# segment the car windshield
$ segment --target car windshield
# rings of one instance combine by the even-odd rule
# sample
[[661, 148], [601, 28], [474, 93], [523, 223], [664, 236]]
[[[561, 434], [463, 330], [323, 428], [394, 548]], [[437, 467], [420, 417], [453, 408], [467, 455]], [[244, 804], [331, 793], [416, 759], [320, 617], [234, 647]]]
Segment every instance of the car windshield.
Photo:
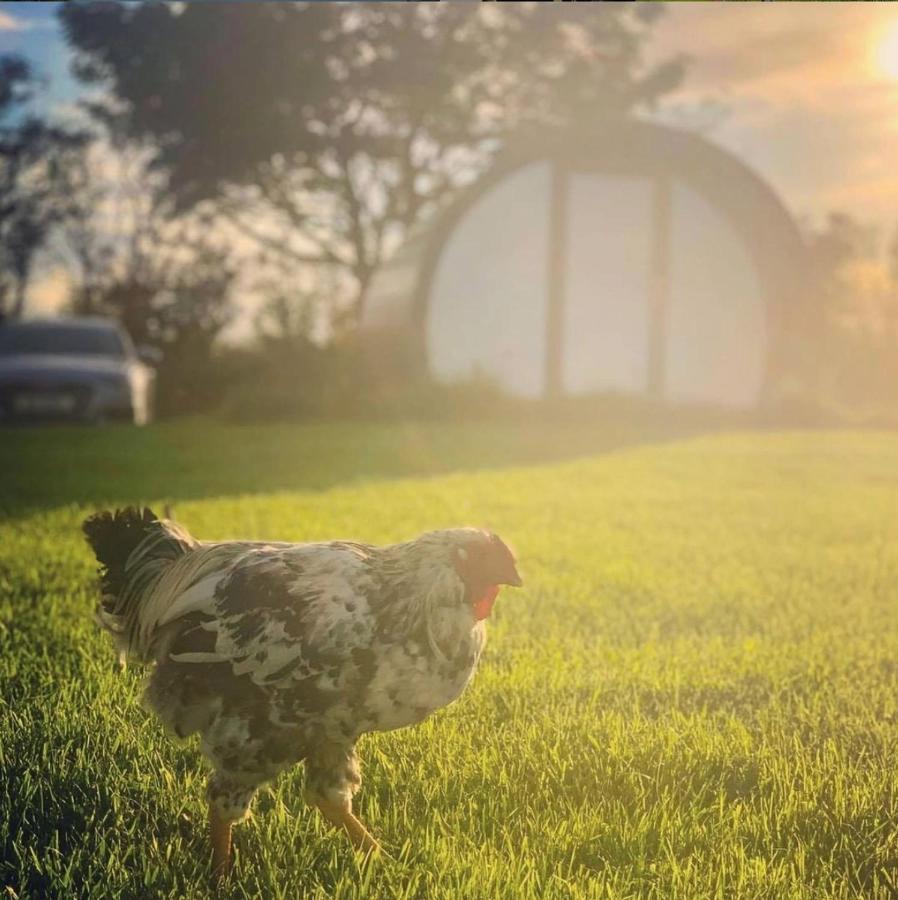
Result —
[[125, 355], [122, 338], [115, 329], [106, 327], [76, 326], [61, 324], [44, 324], [25, 323], [0, 325], [0, 355], [25, 354], [54, 354], [120, 357]]

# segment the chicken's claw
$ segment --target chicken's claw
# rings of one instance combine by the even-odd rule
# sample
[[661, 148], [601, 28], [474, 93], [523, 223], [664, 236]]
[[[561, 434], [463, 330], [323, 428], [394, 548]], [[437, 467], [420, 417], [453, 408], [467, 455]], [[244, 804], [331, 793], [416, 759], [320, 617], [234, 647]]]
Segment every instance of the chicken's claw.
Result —
[[351, 804], [342, 804], [324, 800], [320, 800], [316, 804], [325, 819], [338, 828], [342, 828], [355, 848], [366, 853], [385, 853], [378, 842], [352, 812]]

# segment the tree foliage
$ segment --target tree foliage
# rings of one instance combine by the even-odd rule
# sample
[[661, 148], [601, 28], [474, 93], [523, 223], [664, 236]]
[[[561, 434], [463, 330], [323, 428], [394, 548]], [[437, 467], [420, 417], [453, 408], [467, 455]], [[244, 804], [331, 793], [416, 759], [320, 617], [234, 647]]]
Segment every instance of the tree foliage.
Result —
[[181, 209], [214, 197], [236, 225], [275, 258], [338, 276], [349, 304], [358, 312], [374, 272], [409, 229], [484, 168], [498, 148], [529, 127], [563, 127], [620, 116], [651, 104], [680, 79], [679, 62], [645, 67], [641, 50], [656, 7], [611, 4], [582, 9], [541, 4], [474, 5], [462, 4], [66, 4], [59, 13], [76, 56], [76, 71], [86, 82], [108, 84], [131, 137], [153, 142]]
[[70, 202], [68, 214], [58, 234], [74, 280], [72, 307], [80, 314], [112, 314], [121, 320], [136, 341], [163, 345], [173, 342], [186, 329], [206, 336], [210, 342], [230, 318], [227, 294], [237, 273], [225, 246], [213, 237], [204, 216], [193, 214], [177, 214], [163, 175], [149, 171], [147, 149], [108, 132], [71, 163], [66, 174]]
[[890, 246], [878, 228], [842, 212], [833, 212], [817, 227], [808, 229], [807, 239], [814, 277], [815, 318], [811, 324], [815, 338], [815, 367], [819, 394], [825, 403], [854, 416], [895, 409], [895, 384], [898, 379], [898, 267], [893, 249], [897, 232]]
[[150, 152], [123, 134], [112, 118], [88, 148], [70, 161], [65, 173], [69, 204], [68, 213], [56, 231], [56, 247], [65, 260], [72, 279], [71, 307], [78, 314], [110, 315], [120, 320], [136, 343], [154, 346], [164, 353], [159, 373], [160, 407], [165, 411], [202, 408], [208, 396], [214, 342], [234, 316], [233, 291], [238, 269], [227, 247], [201, 213], [177, 213], [164, 174], [149, 169]]
[[25, 302], [25, 294], [37, 252], [45, 243], [53, 227], [66, 217], [69, 207], [68, 197], [63, 185], [65, 169], [84, 144], [84, 135], [48, 123], [30, 114], [27, 105], [35, 90], [36, 80], [27, 61], [17, 55], [0, 56], [0, 317], [21, 315]]

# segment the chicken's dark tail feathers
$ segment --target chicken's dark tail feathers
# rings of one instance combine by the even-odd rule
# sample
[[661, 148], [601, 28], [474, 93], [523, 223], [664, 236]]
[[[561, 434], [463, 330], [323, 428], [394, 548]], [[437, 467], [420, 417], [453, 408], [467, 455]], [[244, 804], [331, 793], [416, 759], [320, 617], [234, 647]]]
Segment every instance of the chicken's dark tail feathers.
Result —
[[113, 511], [103, 511], [96, 513], [85, 520], [81, 528], [101, 567], [101, 576], [104, 599], [103, 604], [104, 611], [111, 612], [114, 599], [119, 596], [124, 585], [126, 564], [131, 554], [147, 536], [154, 523], [160, 522], [158, 518], [150, 508], [127, 507]]
[[150, 508], [127, 507], [119, 510], [98, 512], [84, 521], [82, 529], [100, 565], [102, 593], [98, 617], [101, 624], [118, 638], [121, 649], [129, 648], [142, 605], [150, 589], [169, 565], [195, 547], [196, 543], [186, 530], [174, 523], [158, 518]]

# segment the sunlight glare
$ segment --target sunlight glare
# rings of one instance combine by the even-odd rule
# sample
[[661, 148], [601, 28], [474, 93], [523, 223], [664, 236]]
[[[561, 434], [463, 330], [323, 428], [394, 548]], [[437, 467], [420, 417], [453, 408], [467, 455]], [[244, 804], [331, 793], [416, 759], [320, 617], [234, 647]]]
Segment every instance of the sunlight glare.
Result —
[[895, 20], [885, 31], [878, 45], [876, 56], [878, 65], [881, 71], [890, 78], [898, 80], [898, 20]]

